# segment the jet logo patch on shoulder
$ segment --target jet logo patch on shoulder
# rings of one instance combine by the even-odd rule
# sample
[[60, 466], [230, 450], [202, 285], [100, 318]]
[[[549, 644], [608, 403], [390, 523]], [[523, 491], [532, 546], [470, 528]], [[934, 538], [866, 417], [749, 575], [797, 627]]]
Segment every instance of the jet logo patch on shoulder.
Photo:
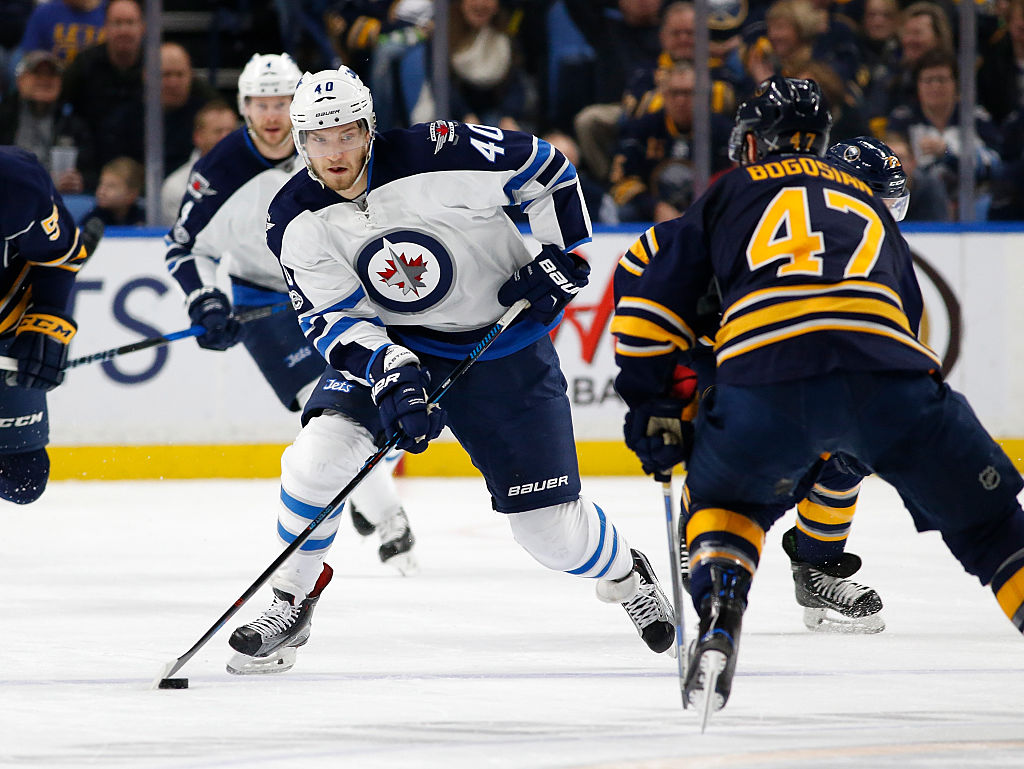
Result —
[[455, 131], [457, 123], [450, 121], [435, 121], [429, 124], [429, 138], [434, 144], [434, 154], [438, 153], [447, 142], [456, 146], [459, 138]]
[[213, 189], [208, 180], [199, 172], [193, 171], [190, 175], [187, 188], [188, 192], [194, 199], [199, 200], [206, 196], [216, 195], [217, 191]]

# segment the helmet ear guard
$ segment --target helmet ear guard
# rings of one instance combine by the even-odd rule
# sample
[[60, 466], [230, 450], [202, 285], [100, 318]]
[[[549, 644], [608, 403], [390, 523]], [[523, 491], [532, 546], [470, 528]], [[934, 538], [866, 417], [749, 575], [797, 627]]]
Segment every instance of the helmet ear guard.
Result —
[[822, 156], [827, 148], [832, 119], [820, 89], [815, 81], [773, 75], [759, 85], [753, 96], [739, 105], [729, 143], [729, 157], [736, 162], [746, 163], [746, 134], [751, 134], [755, 137], [757, 161], [770, 154], [799, 153]]

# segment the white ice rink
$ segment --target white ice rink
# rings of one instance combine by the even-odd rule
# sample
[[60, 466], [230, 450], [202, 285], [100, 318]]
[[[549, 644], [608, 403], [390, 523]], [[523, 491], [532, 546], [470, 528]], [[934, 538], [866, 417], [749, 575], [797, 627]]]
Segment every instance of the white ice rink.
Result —
[[[312, 637], [291, 673], [239, 679], [224, 672], [230, 623], [179, 673], [191, 680], [187, 691], [154, 691], [147, 688], [165, 663], [186, 652], [280, 551], [273, 537], [277, 490], [276, 481], [215, 482], [58, 483], [28, 509], [4, 504], [0, 554], [0, 583], [4, 597], [0, 658], [0, 767], [184, 767], [411, 769], [431, 768], [780, 769], [871, 767], [1024, 767], [1024, 641], [999, 610], [991, 593], [962, 572], [936, 534], [916, 535], [894, 492], [873, 478], [865, 486], [849, 549], [866, 559], [858, 579], [880, 590], [888, 629], [878, 636], [821, 636], [804, 630], [780, 539], [792, 516], [771, 530], [746, 619], [732, 699], [700, 736], [693, 711], [681, 710], [674, 661], [646, 650], [621, 608], [597, 602], [591, 582], [546, 571], [515, 545], [501, 516], [492, 512], [481, 480], [400, 480], [418, 540], [422, 575], [404, 580], [377, 563], [374, 543], [344, 525], [329, 559], [337, 573], [316, 611]], [[649, 479], [586, 479], [583, 489], [604, 508], [634, 545], [646, 550], [669, 592], [661, 489]], [[264, 589], [236, 617], [248, 621], [269, 603]]]

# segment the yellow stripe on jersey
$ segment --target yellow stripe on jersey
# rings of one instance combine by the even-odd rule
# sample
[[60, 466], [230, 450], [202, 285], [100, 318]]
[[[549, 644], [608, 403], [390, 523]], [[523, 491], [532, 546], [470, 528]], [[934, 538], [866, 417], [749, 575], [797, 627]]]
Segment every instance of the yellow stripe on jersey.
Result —
[[610, 331], [614, 334], [619, 334], [660, 343], [670, 342], [681, 350], [689, 350], [692, 346], [692, 339], [673, 332], [661, 325], [646, 319], [625, 315], [616, 315], [611, 322]]
[[[664, 332], [670, 335], [685, 338], [686, 344], [680, 344], [681, 349], [688, 349], [694, 345], [696, 339], [696, 335], [686, 322], [677, 314], [664, 305], [642, 297], [630, 296], [622, 296], [616, 306], [616, 315], [612, 322], [611, 332], [616, 333], [615, 323], [621, 318], [624, 320], [630, 317], [629, 310], [636, 311], [653, 315], [666, 322], [662, 326]], [[655, 341], [666, 341], [666, 336], [662, 335], [651, 337]], [[645, 334], [629, 334], [635, 336], [645, 338]]]
[[903, 311], [884, 301], [860, 297], [818, 297], [774, 304], [764, 308], [751, 311], [723, 324], [716, 336], [716, 343], [718, 347], [724, 346], [741, 335], [772, 324], [795, 320], [808, 315], [824, 313], [855, 313], [860, 315], [881, 317], [891, 321], [911, 335], [909, 323]]
[[638, 277], [642, 275], [644, 271], [644, 267], [633, 262], [629, 257], [631, 256], [631, 252], [625, 252], [617, 264], [628, 272]]
[[1024, 566], [1004, 583], [996, 594], [996, 599], [1004, 613], [1012, 620], [1024, 604]]
[[892, 289], [885, 285], [867, 281], [850, 280], [832, 284], [806, 284], [767, 288], [751, 292], [735, 302], [723, 313], [721, 324], [728, 323], [732, 315], [763, 301], [786, 298], [791, 299], [819, 296], [844, 291], [854, 290], [864, 293], [876, 293], [887, 297], [902, 310], [903, 306], [900, 296]]
[[753, 520], [743, 515], [721, 508], [705, 508], [699, 510], [691, 515], [686, 525], [686, 541], [692, 544], [698, 536], [706, 533], [720, 531], [726, 532], [745, 540], [755, 547], [759, 556], [763, 548], [765, 536], [765, 531]]
[[727, 360], [763, 347], [806, 334], [821, 331], [844, 331], [871, 334], [887, 337], [904, 344], [929, 358], [937, 367], [941, 367], [941, 362], [934, 352], [914, 338], [901, 333], [887, 326], [863, 321], [824, 318], [805, 322], [755, 336], [734, 344], [726, 350], [720, 350], [715, 354], [718, 366]]
[[624, 343], [620, 340], [616, 339], [615, 346], [615, 354], [627, 357], [654, 357], [671, 353], [677, 349], [675, 344], [651, 345], [638, 346]]

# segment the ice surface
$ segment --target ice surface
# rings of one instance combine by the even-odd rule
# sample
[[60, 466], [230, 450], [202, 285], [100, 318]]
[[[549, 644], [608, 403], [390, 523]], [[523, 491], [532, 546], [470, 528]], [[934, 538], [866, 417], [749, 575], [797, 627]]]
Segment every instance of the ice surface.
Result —
[[[588, 581], [546, 571], [517, 547], [478, 479], [401, 479], [401, 486], [419, 543], [420, 576], [403, 579], [377, 562], [375, 539], [362, 540], [346, 523], [328, 559], [337, 571], [316, 612], [312, 637], [290, 674], [241, 678], [225, 673], [228, 631], [266, 608], [269, 592], [262, 591], [178, 673], [191, 679], [188, 691], [152, 691], [148, 687], [162, 665], [187, 651], [280, 551], [273, 535], [278, 490], [274, 481], [56, 483], [30, 508], [5, 505], [0, 554], [4, 644], [0, 659], [0, 767], [355, 767], [360, 769], [600, 767], [606, 769], [1024, 767], [1024, 641], [999, 610], [990, 592], [964, 573], [934, 533], [917, 536], [896, 495], [880, 481], [867, 480], [850, 544], [866, 563], [856, 579], [879, 589], [888, 630], [877, 636], [822, 636], [805, 631], [779, 540], [792, 515], [772, 529], [751, 598], [732, 698], [700, 736], [694, 712], [681, 710], [674, 660], [648, 652], [620, 607], [599, 603]], [[646, 550], [669, 592], [661, 487], [641, 478], [586, 479], [584, 488], [636, 547]]]

